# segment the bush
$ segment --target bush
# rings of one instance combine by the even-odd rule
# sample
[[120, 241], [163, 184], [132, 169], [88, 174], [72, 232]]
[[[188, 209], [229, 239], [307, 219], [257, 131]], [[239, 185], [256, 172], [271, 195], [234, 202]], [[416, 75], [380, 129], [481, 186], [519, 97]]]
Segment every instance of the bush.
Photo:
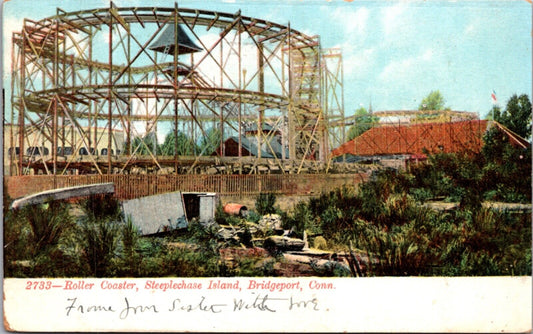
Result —
[[275, 272], [274, 267], [275, 259], [271, 258], [255, 257], [246, 257], [244, 258], [238, 259], [234, 269], [227, 273], [227, 276], [248, 277], [255, 277], [274, 276]]
[[275, 206], [276, 199], [276, 195], [272, 193], [260, 193], [256, 199], [255, 203], [255, 207], [257, 212], [259, 215], [263, 215], [275, 213], [277, 212], [277, 210]]
[[284, 227], [288, 229], [293, 228], [298, 235], [303, 236], [303, 231], [308, 231], [309, 234], [313, 235], [322, 233], [320, 225], [316, 223], [314, 214], [309, 207], [309, 204], [306, 202], [298, 202], [294, 207], [292, 211], [288, 217], [284, 222]]
[[68, 229], [73, 228], [73, 221], [68, 211], [70, 206], [57, 201], [50, 201], [43, 204], [27, 206], [22, 209], [22, 217], [27, 220], [31, 229], [33, 242], [28, 246], [33, 250], [34, 255], [45, 253], [56, 248], [63, 233]]
[[117, 224], [114, 220], [95, 219], [92, 217], [84, 217], [80, 222], [80, 230], [79, 241], [82, 248], [85, 260], [90, 269], [90, 275], [96, 277], [112, 276], [112, 266], [115, 259], [117, 244], [119, 236], [119, 229]]
[[18, 260], [28, 260], [32, 258], [34, 251], [29, 245], [32, 245], [34, 238], [29, 224], [20, 211], [14, 211], [13, 210], [6, 212], [4, 218], [4, 255], [5, 263]]
[[409, 194], [413, 197], [416, 202], [422, 203], [434, 197], [432, 192], [429, 189], [425, 188], [413, 188], [409, 190]]
[[327, 244], [326, 239], [321, 236], [316, 236], [313, 242], [313, 247], [316, 249], [323, 250], [327, 249]]
[[5, 219], [5, 246], [6, 276], [21, 277], [62, 277], [79, 276], [85, 273], [83, 265], [80, 261], [80, 254], [76, 249], [77, 243], [71, 241], [76, 233], [76, 227], [69, 213], [69, 205], [55, 201], [42, 204], [27, 206], [19, 210], [9, 210]]
[[117, 268], [117, 275], [122, 276], [137, 276], [139, 271], [139, 267], [141, 264], [141, 256], [139, 253], [139, 231], [134, 225], [129, 215], [118, 227], [120, 239], [119, 245], [120, 247], [120, 257], [121, 261], [118, 261]]
[[219, 270], [218, 265], [220, 257], [213, 253], [187, 249], [176, 249], [169, 252], [163, 259], [162, 267], [166, 271], [165, 275], [168, 275], [182, 277], [207, 277], [218, 276]]
[[102, 195], [91, 195], [86, 199], [81, 201], [80, 205], [82, 209], [86, 216], [92, 217], [96, 220], [100, 220], [105, 218], [109, 218], [113, 220], [120, 220], [121, 215], [121, 211], [119, 201], [111, 194], [106, 194]]
[[258, 223], [262, 217], [262, 216], [257, 213], [254, 211], [248, 211], [248, 215], [246, 217], [247, 221], [253, 222], [254, 223]]

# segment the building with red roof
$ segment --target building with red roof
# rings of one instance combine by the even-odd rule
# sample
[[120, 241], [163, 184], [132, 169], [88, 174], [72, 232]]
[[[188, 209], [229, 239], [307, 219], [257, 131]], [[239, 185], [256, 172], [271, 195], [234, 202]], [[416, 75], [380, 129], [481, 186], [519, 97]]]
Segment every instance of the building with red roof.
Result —
[[421, 159], [425, 158], [426, 154], [463, 152], [475, 154], [480, 152], [483, 146], [483, 135], [490, 127], [495, 126], [509, 137], [511, 145], [527, 147], [529, 143], [500, 124], [496, 122], [485, 120], [469, 120], [464, 121], [437, 123], [429, 123], [386, 125], [372, 128], [352, 140], [345, 143], [332, 151], [332, 157], [338, 157], [344, 155], [349, 155], [366, 157], [387, 156], [400, 156]]

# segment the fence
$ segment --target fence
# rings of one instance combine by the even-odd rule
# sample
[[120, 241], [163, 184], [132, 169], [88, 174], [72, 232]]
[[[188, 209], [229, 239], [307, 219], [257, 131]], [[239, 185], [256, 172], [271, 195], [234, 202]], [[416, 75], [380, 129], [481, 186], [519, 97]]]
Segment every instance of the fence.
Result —
[[11, 198], [17, 198], [42, 191], [67, 187], [100, 183], [113, 182], [115, 186], [115, 196], [120, 199], [129, 199], [175, 191], [198, 192], [214, 192], [224, 196], [253, 196], [263, 192], [268, 192], [283, 195], [315, 195], [332, 190], [343, 185], [357, 185], [368, 178], [368, 174], [360, 173], [358, 174], [303, 174], [293, 175], [289, 174], [245, 175], [75, 175], [8, 176], [4, 177], [5, 190]]

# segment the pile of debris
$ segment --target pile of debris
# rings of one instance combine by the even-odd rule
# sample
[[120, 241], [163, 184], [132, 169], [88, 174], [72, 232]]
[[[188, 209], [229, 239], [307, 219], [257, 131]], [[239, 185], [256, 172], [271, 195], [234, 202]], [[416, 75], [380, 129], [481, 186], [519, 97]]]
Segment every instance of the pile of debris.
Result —
[[[292, 230], [283, 229], [281, 216], [276, 214], [265, 214], [255, 223], [246, 220], [248, 211], [233, 205], [234, 213], [242, 218], [244, 222], [238, 226], [228, 225], [217, 225], [217, 237], [220, 241], [233, 243], [241, 249], [239, 253], [246, 257], [249, 252], [244, 250], [253, 250], [254, 255], [259, 248], [263, 257], [267, 254], [283, 258], [282, 263], [278, 263], [274, 268], [283, 276], [330, 276], [334, 275], [351, 276], [363, 276], [362, 269], [366, 267], [360, 263], [364, 260], [353, 252], [343, 254], [309, 248], [305, 231], [303, 238], [299, 238]], [[237, 254], [226, 247], [221, 253], [223, 259], [234, 261]]]

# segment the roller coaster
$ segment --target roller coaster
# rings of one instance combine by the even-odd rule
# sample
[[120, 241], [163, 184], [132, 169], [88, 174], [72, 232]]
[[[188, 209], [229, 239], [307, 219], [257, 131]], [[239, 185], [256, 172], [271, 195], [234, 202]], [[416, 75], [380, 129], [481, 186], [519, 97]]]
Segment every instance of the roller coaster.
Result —
[[[12, 39], [11, 126], [6, 131], [10, 175], [41, 173], [53, 175], [70, 174], [128, 174], [137, 172], [166, 174], [223, 173], [317, 173], [327, 170], [330, 149], [344, 142], [344, 126], [336, 126], [344, 121], [342, 70], [342, 55], [339, 49], [322, 49], [319, 36], [309, 36], [291, 27], [242, 14], [183, 8], [129, 7], [118, 7], [111, 2], [109, 7], [69, 12], [57, 9], [56, 15], [36, 21], [26, 18], [20, 31], [14, 33]], [[165, 151], [157, 149], [167, 136], [168, 140]], [[178, 138], [185, 138], [191, 147], [184, 147]]]

